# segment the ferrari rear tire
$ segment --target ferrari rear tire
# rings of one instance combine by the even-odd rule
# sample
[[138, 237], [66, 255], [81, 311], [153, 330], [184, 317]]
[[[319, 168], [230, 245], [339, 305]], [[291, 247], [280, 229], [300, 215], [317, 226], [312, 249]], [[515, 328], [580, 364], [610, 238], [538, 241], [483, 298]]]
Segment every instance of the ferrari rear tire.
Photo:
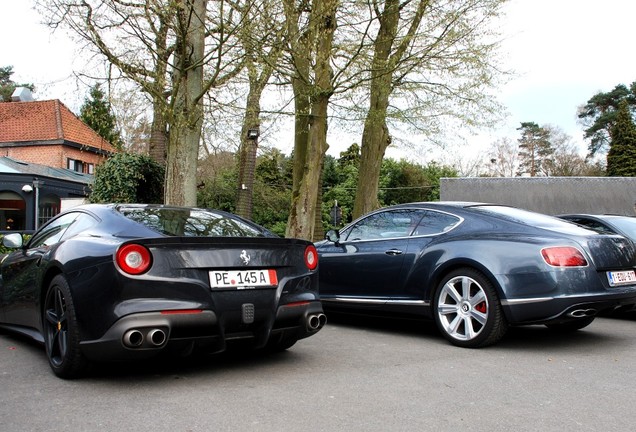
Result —
[[47, 357], [51, 368], [56, 375], [61, 378], [70, 379], [80, 376], [86, 369], [87, 361], [79, 349], [79, 328], [72, 298], [68, 283], [62, 274], [53, 278], [49, 286], [44, 300], [43, 319], [43, 330]]
[[435, 295], [433, 305], [434, 318], [439, 329], [445, 338], [453, 344], [460, 347], [475, 348], [491, 345], [499, 341], [506, 333], [508, 326], [495, 289], [491, 281], [481, 273], [471, 268], [462, 268], [453, 271], [444, 277], [438, 286]]
[[286, 350], [290, 348], [297, 342], [298, 338], [296, 335], [292, 336], [281, 333], [280, 335], [276, 335], [267, 342], [266, 349], [271, 352], [281, 352]]

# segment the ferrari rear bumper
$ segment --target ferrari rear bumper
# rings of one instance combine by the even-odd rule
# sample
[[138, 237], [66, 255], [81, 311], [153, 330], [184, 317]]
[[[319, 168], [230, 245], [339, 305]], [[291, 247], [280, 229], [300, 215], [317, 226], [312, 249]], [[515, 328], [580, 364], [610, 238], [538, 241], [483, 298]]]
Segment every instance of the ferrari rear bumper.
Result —
[[300, 339], [313, 335], [324, 326], [326, 321], [320, 301], [309, 301], [279, 306], [275, 315], [261, 311], [255, 311], [252, 304], [243, 304], [240, 310], [226, 312], [221, 314], [210, 310], [191, 309], [136, 313], [125, 316], [114, 323], [103, 336], [95, 340], [82, 341], [80, 345], [83, 353], [88, 359], [100, 361], [128, 360], [152, 357], [172, 348], [185, 349], [201, 348], [209, 352], [220, 352], [226, 349], [228, 341], [244, 340], [256, 349], [265, 346], [270, 337], [284, 333]]

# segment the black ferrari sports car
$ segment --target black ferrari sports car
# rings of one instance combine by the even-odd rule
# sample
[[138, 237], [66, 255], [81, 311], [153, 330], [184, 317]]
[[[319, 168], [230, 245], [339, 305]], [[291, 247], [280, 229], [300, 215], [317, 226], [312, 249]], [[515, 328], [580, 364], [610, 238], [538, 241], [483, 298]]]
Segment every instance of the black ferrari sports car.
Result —
[[70, 378], [80, 375], [91, 361], [141, 359], [168, 351], [187, 353], [195, 349], [216, 352], [224, 351], [228, 342], [237, 340], [255, 348], [288, 349], [299, 339], [314, 335], [327, 322], [318, 295], [318, 257], [314, 245], [304, 240], [281, 238], [261, 227], [229, 213], [213, 210], [152, 205], [106, 205], [88, 204], [62, 213], [35, 232], [25, 246], [20, 233], [5, 234], [2, 244], [17, 250], [0, 257], [0, 326], [20, 332], [44, 343], [51, 368], [59, 377]]
[[588, 228], [602, 234], [617, 234], [622, 235], [636, 242], [636, 217], [630, 216], [614, 215], [572, 214], [558, 215], [558, 217]]
[[479, 347], [493, 344], [502, 338], [510, 325], [543, 324], [558, 330], [577, 330], [589, 325], [600, 311], [621, 307], [626, 308], [636, 304], [636, 251], [633, 243], [621, 236], [599, 234], [554, 217], [505, 206], [472, 203], [439, 202], [404, 204], [381, 209], [364, 216], [340, 230], [327, 232], [327, 239], [316, 244], [321, 263], [320, 278], [320, 295], [325, 309], [354, 313], [395, 313], [434, 319], [441, 333], [453, 344], [464, 347]]

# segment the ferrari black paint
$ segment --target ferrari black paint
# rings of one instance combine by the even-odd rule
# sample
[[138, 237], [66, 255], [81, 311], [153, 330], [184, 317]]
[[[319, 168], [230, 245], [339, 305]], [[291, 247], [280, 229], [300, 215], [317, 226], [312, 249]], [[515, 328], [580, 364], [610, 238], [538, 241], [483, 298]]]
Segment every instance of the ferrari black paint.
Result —
[[[256, 348], [286, 349], [298, 340], [315, 334], [325, 323], [318, 292], [318, 272], [306, 263], [305, 252], [314, 245], [304, 240], [280, 238], [261, 227], [233, 215], [221, 211], [149, 205], [103, 205], [92, 204], [77, 207], [59, 215], [37, 231], [25, 246], [17, 234], [4, 236], [5, 245], [17, 246], [16, 250], [0, 258], [0, 325], [46, 343], [47, 350], [67, 352], [68, 357], [52, 364], [53, 371], [61, 377], [73, 377], [80, 374], [88, 360], [119, 360], [151, 357], [165, 351], [189, 352], [195, 349], [216, 352], [225, 350], [229, 342], [239, 340]], [[211, 270], [275, 270], [277, 278], [276, 286], [234, 286], [223, 288], [211, 288], [209, 276]], [[128, 244], [140, 245], [151, 253], [151, 266], [139, 275], [129, 274], [116, 261], [117, 250]], [[52, 292], [46, 305], [47, 292]]]

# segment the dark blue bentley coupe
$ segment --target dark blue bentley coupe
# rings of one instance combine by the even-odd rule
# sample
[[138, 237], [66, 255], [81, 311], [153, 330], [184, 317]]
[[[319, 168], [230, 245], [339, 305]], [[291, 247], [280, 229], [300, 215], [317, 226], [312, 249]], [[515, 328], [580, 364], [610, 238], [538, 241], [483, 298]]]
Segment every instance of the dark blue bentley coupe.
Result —
[[20, 233], [4, 235], [3, 244], [16, 250], [0, 258], [0, 326], [25, 334], [44, 344], [51, 368], [59, 377], [70, 378], [80, 375], [91, 360], [143, 359], [167, 351], [188, 353], [196, 349], [212, 352], [224, 351], [227, 341], [241, 341], [255, 348], [288, 349], [299, 339], [314, 335], [326, 322], [318, 295], [318, 257], [314, 245], [304, 240], [281, 238], [259, 226], [228, 213], [212, 210], [146, 205], [92, 205], [72, 208], [40, 228], [24, 246]]
[[325, 309], [356, 313], [398, 313], [433, 319], [441, 332], [452, 344], [464, 347], [480, 347], [497, 343], [511, 325], [543, 324], [562, 331], [577, 330], [589, 325], [600, 311], [636, 305], [636, 251], [633, 243], [621, 236], [599, 234], [556, 218], [507, 206], [470, 203], [435, 202], [405, 204], [384, 208], [364, 216], [340, 230], [327, 232], [327, 239], [316, 244], [320, 259], [320, 295]]

